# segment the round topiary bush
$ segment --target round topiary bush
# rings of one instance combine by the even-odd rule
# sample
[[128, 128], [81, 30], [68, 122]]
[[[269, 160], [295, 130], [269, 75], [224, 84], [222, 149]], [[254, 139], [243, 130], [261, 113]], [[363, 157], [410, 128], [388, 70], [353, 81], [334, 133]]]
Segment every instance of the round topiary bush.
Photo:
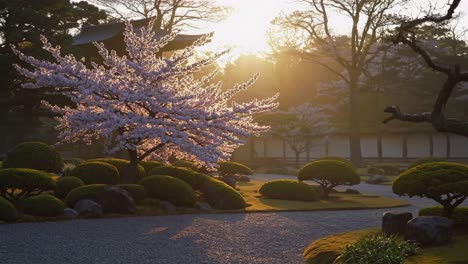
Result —
[[14, 205], [9, 201], [8, 200], [1, 197], [0, 198], [0, 221], [4, 221], [9, 222], [15, 221], [18, 217], [18, 213]]
[[[107, 163], [112, 165], [116, 167], [120, 175], [121, 179], [123, 178], [127, 171], [130, 164], [130, 161], [122, 159], [112, 158], [100, 158], [98, 159], [88, 160], [91, 161], [97, 161]], [[135, 177], [135, 181], [131, 183], [136, 183], [139, 181], [146, 175], [145, 170], [142, 165], [138, 164], [137, 167], [137, 174]]]
[[395, 194], [402, 195], [425, 197], [432, 199], [440, 204], [444, 207], [444, 216], [451, 219], [454, 209], [468, 198], [468, 166], [459, 163], [443, 162], [436, 162], [419, 165], [400, 174], [397, 179], [393, 182], [392, 189]]
[[317, 192], [307, 184], [291, 180], [274, 180], [266, 183], [262, 185], [259, 191], [262, 195], [272, 199], [294, 200], [305, 201], [315, 201], [319, 199]]
[[145, 172], [148, 177], [150, 175], [148, 174], [152, 169], [156, 167], [160, 167], [166, 165], [162, 162], [156, 161], [141, 161], [140, 164], [144, 169]]
[[144, 186], [137, 184], [120, 184], [115, 186], [117, 187], [127, 191], [132, 197], [135, 201], [136, 203], [140, 203], [145, 199], [147, 195]]
[[65, 207], [63, 202], [59, 199], [53, 196], [43, 194], [45, 195], [39, 195], [27, 198], [23, 202], [23, 209], [25, 213], [35, 216], [48, 217], [53, 217], [57, 216], [62, 215]]
[[211, 179], [203, 185], [201, 190], [203, 194], [205, 201], [213, 207], [217, 209], [225, 210], [238, 209], [242, 209], [246, 207], [245, 201], [241, 194], [227, 184], [221, 181], [215, 179]]
[[44, 143], [40, 142], [24, 142], [14, 147], [11, 151], [7, 153], [2, 166], [4, 168], [28, 168], [48, 172], [61, 173], [64, 166], [63, 158], [56, 149]]
[[80, 178], [72, 176], [67, 176], [65, 177], [61, 177], [56, 183], [56, 188], [55, 192], [56, 196], [62, 198], [66, 197], [69, 192], [74, 189], [82, 186], [86, 184], [80, 179]]
[[351, 167], [351, 168], [356, 169], [355, 165], [349, 160], [345, 158], [336, 156], [326, 156], [319, 158], [313, 161], [319, 161], [328, 160], [342, 162], [346, 164]]
[[204, 182], [210, 177], [204, 174], [199, 173], [187, 168], [178, 167], [170, 166], [163, 166], [154, 168], [150, 171], [149, 175], [168, 175], [182, 180], [190, 185], [194, 189], [200, 189]]
[[198, 171], [199, 169], [199, 167], [192, 162], [191, 161], [183, 160], [179, 160], [172, 163], [172, 166], [179, 167], [188, 168], [194, 171]]
[[435, 157], [422, 157], [424, 158], [420, 158], [410, 163], [408, 169], [410, 169], [420, 165], [429, 163], [438, 162], [446, 162], [446, 160], [441, 158]]
[[9, 200], [21, 200], [31, 196], [39, 194], [45, 191], [50, 191], [55, 190], [56, 186], [55, 182], [52, 178], [50, 174], [42, 171], [32, 169], [16, 168], [10, 168], [6, 169], [0, 169], [0, 196], [1, 196]]
[[158, 199], [168, 201], [178, 206], [184, 206], [193, 207], [196, 201], [196, 196], [194, 190], [185, 182], [177, 178], [171, 176], [165, 175], [155, 175], [146, 177], [140, 181], [140, 185], [144, 186], [148, 196], [149, 197]]
[[66, 205], [70, 207], [74, 207], [75, 203], [79, 201], [79, 200], [88, 199], [98, 202], [99, 195], [104, 191], [104, 188], [108, 185], [104, 184], [93, 184], [91, 185], [86, 185], [76, 188], [69, 192], [65, 199], [65, 201]]
[[350, 166], [346, 163], [340, 161], [332, 160], [320, 160], [312, 162], [301, 168], [298, 173], [298, 177], [299, 181], [310, 180], [320, 185], [323, 189], [323, 198], [328, 200], [329, 194], [334, 187], [341, 185], [354, 185], [360, 183], [360, 178], [355, 169]]
[[74, 176], [78, 177], [86, 184], [110, 184], [112, 185], [120, 183], [120, 176], [119, 172], [116, 167], [110, 164], [102, 162], [93, 161], [91, 162], [86, 162], [76, 166], [71, 173]]
[[227, 161], [225, 162], [220, 162], [219, 165], [218, 172], [222, 175], [230, 175], [237, 174], [248, 175], [252, 175], [253, 171], [248, 167], [242, 164], [235, 162]]

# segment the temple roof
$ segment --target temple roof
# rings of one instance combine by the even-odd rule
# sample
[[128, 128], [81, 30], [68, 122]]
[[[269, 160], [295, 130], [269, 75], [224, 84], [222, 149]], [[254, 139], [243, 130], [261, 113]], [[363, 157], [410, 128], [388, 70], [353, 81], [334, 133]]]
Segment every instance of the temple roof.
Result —
[[[120, 34], [125, 30], [125, 22], [116, 22], [112, 23], [102, 24], [99, 25], [83, 26], [80, 33], [73, 37], [73, 45], [88, 45], [94, 42], [102, 42], [112, 38]], [[179, 34], [172, 42], [177, 42], [184, 43], [188, 45], [192, 43], [196, 40], [205, 35], [203, 34], [197, 35], [193, 35]], [[139, 29], [148, 25], [150, 19], [141, 19], [137, 20], [131, 21], [135, 30], [139, 30]], [[155, 38], [160, 38], [168, 34], [168, 32], [164, 30], [160, 29], [156, 29]], [[175, 43], [172, 43], [172, 46], [179, 46]]]

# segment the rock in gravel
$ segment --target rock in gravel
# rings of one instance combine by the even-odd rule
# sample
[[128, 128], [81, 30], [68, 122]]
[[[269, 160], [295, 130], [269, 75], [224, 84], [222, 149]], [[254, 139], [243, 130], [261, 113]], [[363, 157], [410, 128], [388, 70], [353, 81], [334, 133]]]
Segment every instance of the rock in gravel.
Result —
[[128, 214], [132, 214], [136, 212], [136, 205], [134, 200], [130, 194], [125, 190], [118, 188], [114, 186], [108, 186], [104, 188], [103, 192], [99, 194], [98, 199], [99, 203], [102, 207], [105, 213], [115, 213]]
[[169, 212], [175, 212], [177, 209], [175, 205], [170, 202], [166, 201], [161, 201], [160, 204], [160, 208]]
[[389, 235], [399, 234], [400, 235], [404, 235], [407, 223], [413, 218], [412, 213], [408, 212], [386, 212], [383, 214], [382, 221], [382, 232]]
[[78, 217], [78, 212], [71, 208], [65, 208], [63, 211], [63, 215], [64, 215], [66, 219], [74, 219]]
[[102, 206], [94, 201], [93, 200], [83, 199], [85, 200], [80, 200], [75, 204], [74, 209], [80, 216], [89, 217], [101, 217], [103, 214]]
[[389, 181], [388, 180], [387, 177], [380, 175], [370, 175], [368, 179], [367, 178], [366, 183], [371, 184], [379, 184], [385, 182]]
[[348, 188], [348, 189], [345, 190], [346, 193], [353, 194], [359, 194], [361, 193], [357, 190]]
[[232, 178], [226, 177], [219, 177], [218, 179], [222, 181], [227, 184], [233, 188], [236, 188], [236, 180]]
[[406, 240], [414, 241], [418, 243], [423, 246], [430, 245], [440, 245], [445, 244], [451, 241], [452, 233], [452, 221], [448, 218], [436, 216], [421, 216], [414, 218], [407, 223], [405, 235]]
[[203, 202], [199, 202], [196, 204], [196, 208], [204, 212], [212, 212], [213, 210], [211, 206], [207, 203]]

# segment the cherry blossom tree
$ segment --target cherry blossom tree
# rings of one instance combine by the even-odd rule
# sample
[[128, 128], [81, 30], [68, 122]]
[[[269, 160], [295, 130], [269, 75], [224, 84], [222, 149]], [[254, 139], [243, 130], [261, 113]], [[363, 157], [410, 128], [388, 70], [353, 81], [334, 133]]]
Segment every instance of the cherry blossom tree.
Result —
[[201, 166], [213, 167], [218, 162], [229, 158], [234, 149], [241, 145], [250, 134], [257, 134], [268, 131], [269, 127], [259, 125], [252, 120], [255, 114], [271, 111], [279, 106], [275, 101], [278, 96], [238, 104], [229, 100], [235, 95], [251, 86], [257, 79], [257, 75], [245, 82], [225, 91], [221, 90], [221, 83], [209, 82], [215, 77], [216, 71], [200, 78], [195, 78], [194, 74], [227, 52], [218, 53], [210, 57], [197, 60], [193, 59], [196, 47], [205, 43], [208, 38], [204, 38], [183, 50], [177, 51], [167, 58], [160, 58], [157, 54], [162, 47], [175, 38], [176, 32], [159, 39], [155, 39], [152, 22], [140, 32], [134, 32], [131, 24], [127, 22], [124, 36], [128, 56], [118, 56], [115, 51], [108, 51], [102, 43], [94, 43], [102, 59], [102, 66], [94, 63], [90, 69], [71, 55], [61, 56], [59, 47], [54, 47], [42, 36], [43, 48], [53, 56], [56, 62], [43, 61], [23, 54], [13, 47], [14, 52], [31, 67], [25, 68], [16, 65], [17, 71], [33, 81], [23, 84], [23, 88], [32, 89], [42, 87], [53, 87], [73, 101], [77, 107], [59, 107], [44, 102], [45, 106], [60, 114], [58, 118], [61, 142], [75, 142], [82, 139], [90, 145], [95, 139], [104, 138], [106, 143], [106, 149], [111, 153], [122, 150], [127, 150], [131, 161], [128, 171], [123, 177], [125, 182], [133, 182], [138, 162], [153, 156], [164, 159], [174, 156], [178, 159], [190, 160]]

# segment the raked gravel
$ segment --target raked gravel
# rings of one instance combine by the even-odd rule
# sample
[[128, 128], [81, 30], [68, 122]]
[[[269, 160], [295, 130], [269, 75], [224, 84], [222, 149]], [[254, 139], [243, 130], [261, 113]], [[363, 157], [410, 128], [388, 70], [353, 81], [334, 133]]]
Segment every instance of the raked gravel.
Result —
[[[288, 264], [303, 263], [302, 251], [314, 240], [327, 235], [357, 229], [380, 226], [382, 213], [389, 210], [410, 211], [414, 214], [420, 206], [432, 205], [432, 201], [425, 199], [406, 199], [415, 205], [409, 207], [393, 209], [356, 210], [301, 212], [183, 215], [80, 220], [34, 223], [4, 224], [0, 225], [0, 263], [9, 264], [101, 264], [185, 264], [194, 263], [233, 264], [237, 263]], [[369, 193], [373, 193], [385, 196], [393, 196], [389, 186], [374, 186], [362, 184], [354, 188]], [[257, 175], [253, 177], [271, 179], [285, 176], [265, 175]]]

